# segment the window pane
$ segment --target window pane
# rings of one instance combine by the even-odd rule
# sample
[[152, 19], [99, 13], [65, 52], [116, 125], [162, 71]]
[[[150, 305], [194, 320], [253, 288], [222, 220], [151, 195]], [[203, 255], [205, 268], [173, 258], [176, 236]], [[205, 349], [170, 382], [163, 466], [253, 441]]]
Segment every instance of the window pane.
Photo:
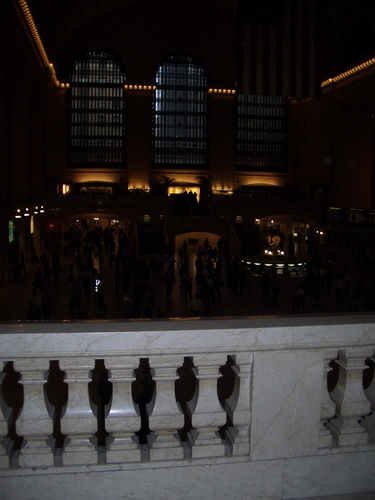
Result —
[[124, 163], [125, 141], [124, 142], [125, 126], [124, 114], [125, 106], [125, 95], [123, 86], [125, 81], [125, 76], [117, 62], [113, 61], [109, 55], [101, 52], [91, 52], [81, 60], [77, 61], [70, 77], [69, 110], [69, 128], [68, 132], [69, 142], [69, 151], [68, 160], [70, 168], [104, 168], [123, 167]]

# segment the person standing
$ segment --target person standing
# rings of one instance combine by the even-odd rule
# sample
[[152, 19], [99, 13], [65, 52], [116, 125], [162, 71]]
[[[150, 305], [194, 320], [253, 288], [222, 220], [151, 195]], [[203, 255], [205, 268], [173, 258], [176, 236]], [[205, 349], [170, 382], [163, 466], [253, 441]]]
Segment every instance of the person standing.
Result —
[[46, 290], [45, 289], [42, 293], [40, 301], [41, 305], [42, 317], [45, 320], [50, 319], [51, 315], [52, 307], [52, 302]]
[[20, 263], [19, 267], [21, 271], [21, 268], [25, 273], [26, 271], [25, 262], [25, 258], [24, 253], [25, 252], [21, 251], [20, 256]]
[[48, 259], [45, 259], [44, 263], [43, 261], [43, 283], [47, 281], [48, 285], [52, 284], [51, 283], [51, 273], [52, 275], [51, 267], [49, 263]]
[[260, 284], [262, 292], [262, 299], [268, 298], [269, 294], [269, 291], [270, 277], [267, 271], [266, 271], [262, 273], [262, 278], [261, 276]]
[[128, 295], [124, 295], [123, 300], [122, 314], [123, 318], [130, 318], [132, 317], [133, 309], [133, 305], [132, 300]]
[[189, 270], [187, 269], [182, 279], [182, 288], [184, 296], [185, 302], [187, 305], [189, 300], [189, 303], [192, 299], [192, 279], [190, 275]]
[[196, 294], [195, 296], [190, 303], [190, 308], [193, 314], [194, 315], [192, 316], [199, 317], [203, 315], [203, 302], [199, 294]]
[[119, 265], [116, 265], [114, 270], [115, 288], [115, 293], [118, 294], [120, 293], [121, 273]]
[[154, 294], [151, 287], [148, 287], [146, 296], [145, 301], [145, 316], [148, 318], [152, 318], [153, 314], [153, 310], [155, 301]]
[[34, 275], [34, 279], [32, 283], [34, 289], [36, 290], [39, 288], [42, 293], [43, 291], [43, 276], [42, 271], [40, 267], [38, 267], [37, 270]]
[[107, 309], [106, 305], [105, 304], [105, 296], [103, 283], [100, 275], [98, 274], [97, 279], [97, 283], [98, 303], [98, 309], [101, 310], [106, 311]]
[[344, 296], [345, 282], [341, 273], [338, 273], [335, 282], [335, 293], [336, 309], [340, 311], [342, 307], [343, 303]]
[[166, 298], [169, 299], [171, 298], [174, 282], [174, 277], [173, 273], [169, 268], [165, 273], [164, 277], [164, 281], [166, 289]]
[[52, 266], [52, 273], [53, 277], [54, 285], [58, 285], [59, 282], [61, 269], [60, 268], [59, 262], [55, 261], [53, 261]]
[[30, 320], [41, 320], [40, 300], [38, 296], [37, 289], [34, 287], [31, 291], [28, 301], [28, 306], [27, 319]]

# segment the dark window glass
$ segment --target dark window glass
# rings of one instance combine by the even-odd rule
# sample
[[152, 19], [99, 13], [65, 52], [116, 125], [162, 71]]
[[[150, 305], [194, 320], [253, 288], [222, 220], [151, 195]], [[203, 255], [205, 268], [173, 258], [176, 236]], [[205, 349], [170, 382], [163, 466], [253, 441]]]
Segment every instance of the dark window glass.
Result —
[[108, 54], [101, 52], [91, 52], [82, 59], [77, 61], [73, 70], [70, 75], [70, 86], [68, 104], [69, 108], [68, 119], [68, 167], [73, 168], [111, 168], [124, 166], [125, 128], [124, 114], [125, 106], [125, 97], [124, 88], [125, 76], [120, 67]]
[[287, 135], [288, 115], [288, 100], [281, 97], [242, 95], [237, 95], [237, 136], [236, 169], [243, 171], [278, 172], [286, 172], [288, 161], [288, 139]]
[[156, 87], [153, 100], [153, 166], [156, 168], [207, 169], [207, 81], [205, 73], [202, 67], [194, 62], [190, 57], [182, 56], [172, 56], [158, 68], [155, 79]]

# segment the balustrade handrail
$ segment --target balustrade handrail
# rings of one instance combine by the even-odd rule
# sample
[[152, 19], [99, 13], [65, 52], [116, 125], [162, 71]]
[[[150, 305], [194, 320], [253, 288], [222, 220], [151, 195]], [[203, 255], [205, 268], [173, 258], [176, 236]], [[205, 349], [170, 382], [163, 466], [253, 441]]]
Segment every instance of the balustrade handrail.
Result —
[[323, 348], [369, 345], [373, 345], [375, 338], [375, 315], [363, 313], [354, 313], [343, 315], [329, 315], [270, 317], [162, 319], [114, 321], [110, 320], [96, 321], [29, 322], [23, 321], [0, 323], [0, 358], [4, 361], [13, 356], [20, 357], [34, 355], [49, 356], [53, 354], [66, 355], [93, 355], [98, 353], [117, 354], [164, 352], [198, 352], [206, 350], [217, 352], [244, 350], [248, 351], [288, 349]]

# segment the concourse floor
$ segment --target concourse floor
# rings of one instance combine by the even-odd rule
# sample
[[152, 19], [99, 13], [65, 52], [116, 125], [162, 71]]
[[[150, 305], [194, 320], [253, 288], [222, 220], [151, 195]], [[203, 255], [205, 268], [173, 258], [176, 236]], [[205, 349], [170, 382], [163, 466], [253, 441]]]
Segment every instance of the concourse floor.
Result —
[[[277, 301], [273, 300], [271, 292], [268, 297], [262, 299], [260, 281], [258, 277], [247, 278], [243, 293], [237, 296], [233, 296], [223, 277], [224, 285], [220, 288], [221, 294], [221, 299], [216, 298], [215, 303], [211, 303], [208, 316], [214, 317], [292, 315], [292, 307], [293, 297], [300, 282], [300, 278], [278, 277], [279, 291]], [[28, 302], [36, 269], [42, 266], [40, 262], [26, 263], [26, 272], [22, 271], [18, 282], [14, 282], [11, 275], [6, 283], [0, 286], [0, 321], [27, 321]], [[105, 255], [103, 265], [99, 268], [98, 256], [94, 255], [94, 266], [100, 271], [105, 293], [105, 303], [107, 310], [98, 309], [97, 294], [91, 291], [90, 296], [86, 297], [82, 294], [83, 309], [88, 320], [123, 320], [123, 292], [115, 293], [114, 273]], [[174, 286], [171, 298], [166, 299], [166, 291], [162, 276], [151, 277], [149, 283], [155, 296], [155, 304], [152, 321], [156, 318], [158, 310], [164, 318], [183, 318], [192, 316], [189, 305], [185, 303], [182, 291], [179, 287], [178, 257], [176, 254], [175, 272], [176, 282]], [[45, 283], [44, 287], [51, 299], [53, 305], [50, 320], [77, 320], [77, 316], [72, 316], [68, 305], [71, 295], [71, 283], [64, 285], [68, 277], [68, 268], [71, 263], [77, 276], [74, 254], [70, 253], [66, 256], [59, 252], [61, 272], [61, 276], [58, 285]], [[319, 301], [311, 294], [307, 294], [304, 307], [300, 314], [315, 314], [352, 312], [349, 307], [349, 297], [345, 297], [341, 309], [337, 310], [333, 289], [330, 296], [326, 292], [322, 294]], [[195, 275], [194, 266], [195, 254], [190, 254], [190, 271], [193, 278], [193, 297], [195, 293], [195, 286], [194, 279]], [[46, 251], [47, 258], [51, 264], [52, 251]], [[143, 256], [144, 260], [149, 263], [152, 256]], [[356, 310], [361, 310], [361, 305], [359, 301]], [[140, 317], [144, 316], [143, 308]]]

